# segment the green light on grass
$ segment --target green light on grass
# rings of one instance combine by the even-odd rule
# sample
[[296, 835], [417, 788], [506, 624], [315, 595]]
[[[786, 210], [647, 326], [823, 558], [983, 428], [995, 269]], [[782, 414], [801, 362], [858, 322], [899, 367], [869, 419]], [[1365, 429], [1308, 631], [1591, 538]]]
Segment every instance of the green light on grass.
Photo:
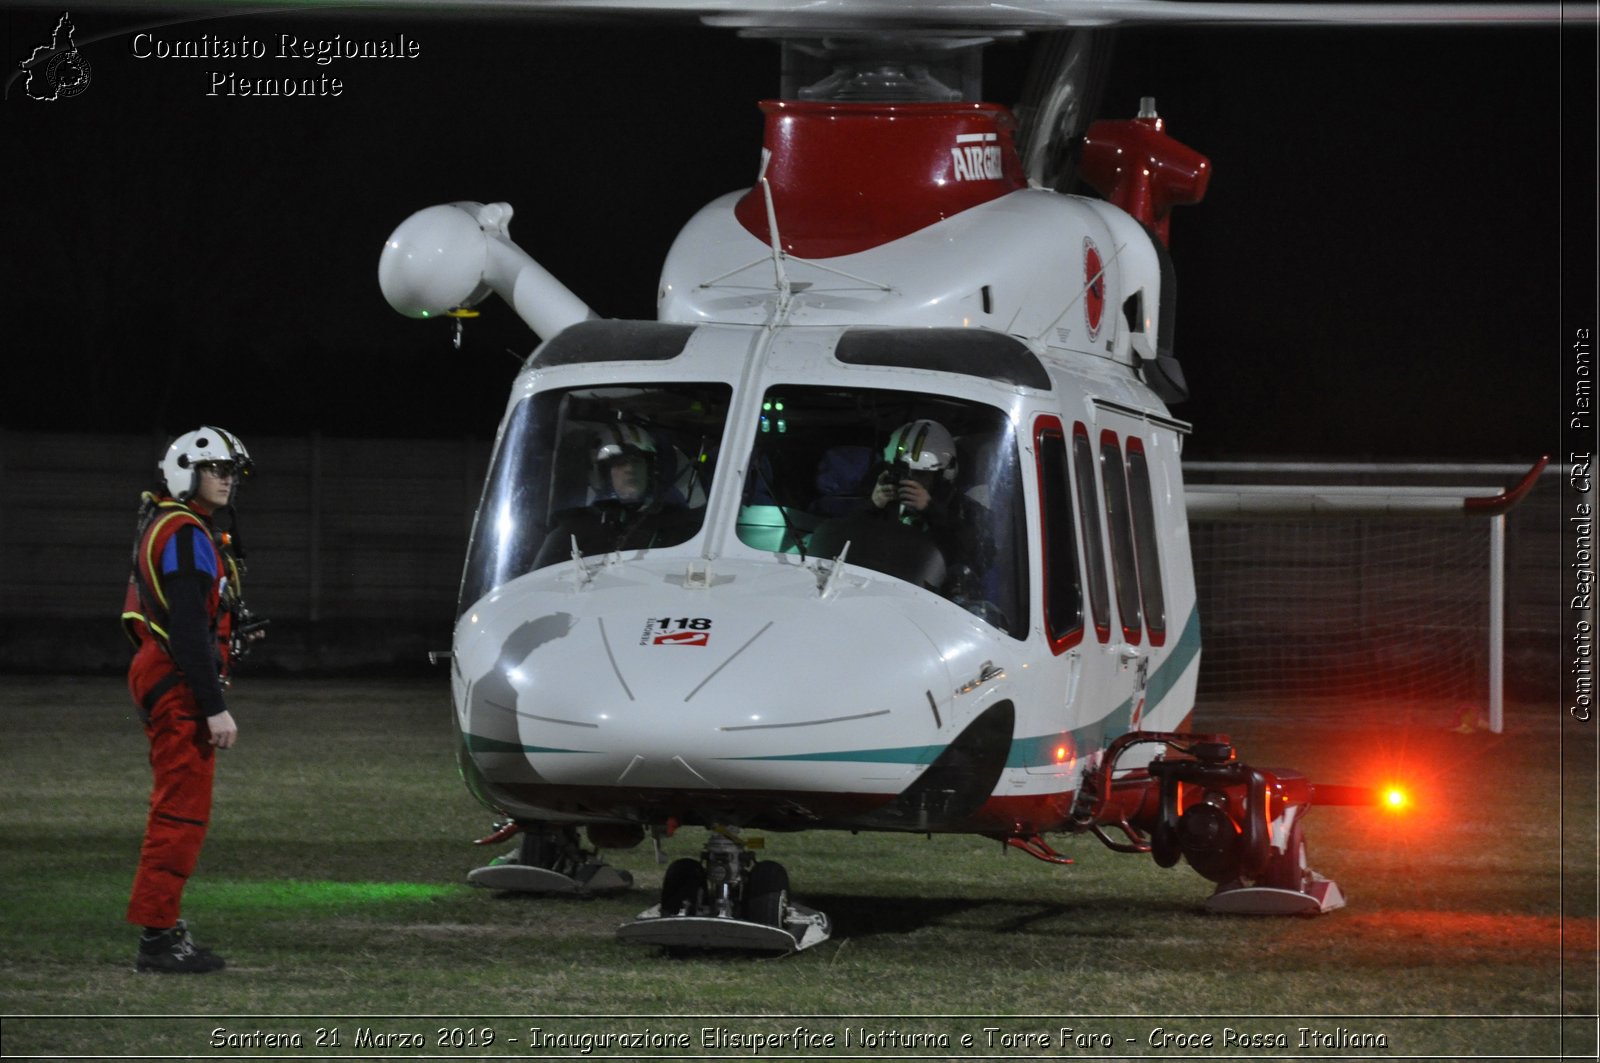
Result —
[[244, 909], [338, 909], [364, 905], [378, 905], [422, 901], [456, 892], [454, 887], [431, 883], [310, 881], [292, 880], [197, 882], [211, 904]]

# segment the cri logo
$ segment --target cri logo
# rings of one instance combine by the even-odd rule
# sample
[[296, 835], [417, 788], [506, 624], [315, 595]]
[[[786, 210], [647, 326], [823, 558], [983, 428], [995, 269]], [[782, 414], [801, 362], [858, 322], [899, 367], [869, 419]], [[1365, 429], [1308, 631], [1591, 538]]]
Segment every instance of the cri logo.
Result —
[[653, 640], [653, 645], [704, 646], [709, 646], [709, 632], [703, 631], [680, 631], [656, 636]]
[[1084, 278], [1085, 284], [1083, 296], [1089, 337], [1091, 341], [1097, 339], [1106, 301], [1105, 269], [1097, 248], [1091, 239], [1084, 238]]

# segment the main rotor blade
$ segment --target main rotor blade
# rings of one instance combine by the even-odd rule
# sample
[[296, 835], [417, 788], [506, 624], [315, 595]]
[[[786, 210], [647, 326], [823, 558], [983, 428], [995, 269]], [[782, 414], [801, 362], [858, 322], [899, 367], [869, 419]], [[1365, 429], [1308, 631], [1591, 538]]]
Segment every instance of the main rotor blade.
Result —
[[1018, 148], [1030, 184], [1068, 192], [1075, 174], [1075, 149], [1091, 115], [1095, 115], [1110, 66], [1114, 31], [1099, 29], [1050, 30], [1039, 43], [1015, 112], [1019, 123]]
[[[401, 11], [439, 15], [482, 13], [569, 18], [621, 15], [699, 20], [707, 24], [739, 29], [842, 29], [882, 27], [959, 28], [986, 32], [1148, 24], [1362, 25], [1476, 25], [1594, 23], [1600, 16], [1595, 3], [1348, 3], [1232, 2], [1225, 0], [1021, 0], [1015, 3], [992, 3], [985, 0], [339, 0], [263, 6], [259, 0], [218, 0], [154, 3], [143, 0], [100, 0], [95, 7], [170, 11], [252, 9], [259, 12], [293, 10], [329, 14]], [[13, 7], [60, 7], [60, 0], [13, 0]]]

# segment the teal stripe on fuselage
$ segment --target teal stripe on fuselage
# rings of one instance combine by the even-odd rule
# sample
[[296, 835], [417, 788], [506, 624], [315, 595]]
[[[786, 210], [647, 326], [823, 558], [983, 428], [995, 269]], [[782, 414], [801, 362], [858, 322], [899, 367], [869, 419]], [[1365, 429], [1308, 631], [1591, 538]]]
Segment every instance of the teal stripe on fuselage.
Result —
[[[1167, 658], [1157, 670], [1148, 677], [1144, 694], [1146, 704], [1144, 716], [1153, 715], [1179, 682], [1200, 651], [1201, 641], [1199, 616], [1196, 610], [1191, 612], [1183, 630]], [[1103, 738], [1108, 742], [1130, 731], [1135, 700], [1131, 698], [1121, 705], [1106, 718], [1108, 725]]]
[[906, 764], [928, 764], [948, 747], [942, 745], [928, 745], [926, 746], [865, 750], [853, 750], [731, 758], [727, 759], [745, 761], [765, 761], [860, 762]]
[[521, 753], [526, 754], [591, 753], [595, 751], [578, 750], [552, 747], [534, 746], [488, 738], [466, 732], [462, 737], [467, 750], [473, 753]]

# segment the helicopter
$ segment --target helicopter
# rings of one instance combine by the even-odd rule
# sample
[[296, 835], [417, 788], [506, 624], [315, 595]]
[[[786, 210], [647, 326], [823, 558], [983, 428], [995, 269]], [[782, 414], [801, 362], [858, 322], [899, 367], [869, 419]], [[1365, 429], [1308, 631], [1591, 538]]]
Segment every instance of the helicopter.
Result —
[[[686, 223], [662, 264], [655, 321], [604, 320], [510, 238], [511, 205], [462, 201], [422, 209], [396, 227], [378, 259], [380, 289], [402, 315], [463, 321], [495, 293], [542, 339], [513, 381], [468, 547], [449, 666], [459, 767], [471, 793], [506, 821], [486, 842], [517, 841], [515, 854], [468, 875], [483, 888], [541, 893], [589, 893], [631, 885], [599, 855], [693, 827], [707, 830], [703, 853], [668, 865], [657, 903], [617, 930], [621, 939], [650, 945], [796, 951], [828, 939], [832, 920], [791, 895], [789, 875], [747, 832], [835, 831], [981, 834], [1047, 862], [1068, 862], [1046, 836], [1089, 833], [1113, 850], [1189, 867], [1212, 885], [1206, 908], [1241, 914], [1321, 914], [1344, 906], [1343, 890], [1311, 868], [1304, 819], [1313, 805], [1371, 805], [1396, 797], [1247, 764], [1231, 737], [1194, 729], [1201, 636], [1188, 534], [1191, 504], [1179, 461], [1190, 426], [1170, 411], [1188, 392], [1173, 343], [1176, 277], [1168, 248], [1173, 211], [1204, 199], [1211, 163], [1170, 134], [1153, 99], [1129, 117], [1083, 124], [1093, 37], [1069, 40], [1029, 109], [1028, 124], [980, 98], [982, 49], [995, 35], [1134, 17], [1313, 17], [1372, 19], [1381, 7], [1132, 4], [1036, 5], [1045, 14], [939, 5], [689, 6], [707, 20], [778, 42], [783, 70], [779, 97], [761, 103], [766, 125], [753, 186], [716, 198]], [[1560, 9], [1505, 5], [1445, 9], [1468, 20], [1560, 18]], [[1513, 490], [1462, 506], [1501, 511], [1530, 488], [1538, 468]], [[1100, 195], [1057, 192], [1071, 167]]]

